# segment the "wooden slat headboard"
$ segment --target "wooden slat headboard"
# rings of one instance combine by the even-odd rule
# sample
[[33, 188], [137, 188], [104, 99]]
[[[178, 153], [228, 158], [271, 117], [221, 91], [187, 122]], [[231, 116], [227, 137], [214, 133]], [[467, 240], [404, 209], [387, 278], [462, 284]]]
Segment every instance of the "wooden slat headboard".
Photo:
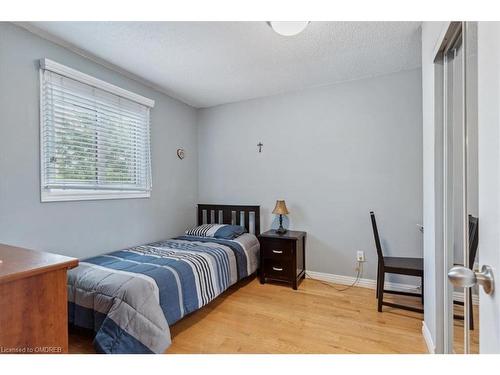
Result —
[[203, 204], [198, 204], [198, 225], [207, 224], [222, 224], [241, 225], [245, 227], [248, 232], [256, 235], [260, 235], [260, 206], [236, 205]]

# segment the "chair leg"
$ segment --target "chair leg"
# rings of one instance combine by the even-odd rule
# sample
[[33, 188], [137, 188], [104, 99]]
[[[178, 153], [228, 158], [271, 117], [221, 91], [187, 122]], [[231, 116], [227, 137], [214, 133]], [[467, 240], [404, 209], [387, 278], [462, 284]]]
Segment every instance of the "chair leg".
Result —
[[379, 295], [379, 291], [380, 275], [380, 265], [378, 265], [377, 270], [376, 287], [376, 297], [378, 300]]
[[469, 312], [470, 310], [469, 317], [469, 322], [470, 330], [474, 330], [474, 326], [473, 311], [472, 293], [472, 289], [471, 292], [469, 294]]
[[422, 275], [421, 280], [421, 302], [423, 306], [424, 304], [424, 278]]
[[380, 272], [379, 282], [378, 289], [378, 311], [381, 312], [382, 312], [383, 297], [384, 293], [385, 273], [383, 269], [381, 269]]

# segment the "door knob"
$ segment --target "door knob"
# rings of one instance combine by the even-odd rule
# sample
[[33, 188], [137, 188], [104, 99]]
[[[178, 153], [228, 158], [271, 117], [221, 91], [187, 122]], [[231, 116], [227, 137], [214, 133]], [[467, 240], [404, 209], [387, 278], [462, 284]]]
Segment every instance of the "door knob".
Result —
[[476, 272], [466, 267], [462, 266], [455, 266], [450, 269], [448, 273], [448, 278], [454, 287], [459, 287], [468, 288], [473, 286], [477, 284], [482, 286], [486, 294], [492, 294], [494, 290], [494, 279], [492, 270], [491, 266], [483, 265], [480, 272]]

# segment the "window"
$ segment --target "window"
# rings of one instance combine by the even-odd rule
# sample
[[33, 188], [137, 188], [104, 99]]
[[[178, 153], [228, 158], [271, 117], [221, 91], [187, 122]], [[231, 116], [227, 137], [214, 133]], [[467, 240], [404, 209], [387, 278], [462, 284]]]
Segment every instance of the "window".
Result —
[[47, 59], [42, 59], [40, 72], [41, 86], [41, 193], [42, 201], [128, 198], [149, 197], [151, 189], [150, 136], [150, 110], [154, 105], [153, 101], [64, 66]]

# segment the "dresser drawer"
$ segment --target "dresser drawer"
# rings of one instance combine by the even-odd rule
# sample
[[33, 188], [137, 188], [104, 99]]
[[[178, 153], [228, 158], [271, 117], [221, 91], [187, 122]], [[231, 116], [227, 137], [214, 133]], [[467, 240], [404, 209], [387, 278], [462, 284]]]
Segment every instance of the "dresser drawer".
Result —
[[294, 254], [294, 250], [295, 242], [293, 241], [287, 241], [271, 239], [266, 239], [262, 244], [262, 256], [267, 259], [289, 259], [293, 258]]
[[279, 280], [289, 281], [292, 277], [294, 275], [293, 270], [292, 262], [290, 261], [269, 260], [265, 263], [264, 270], [264, 276], [268, 278]]

